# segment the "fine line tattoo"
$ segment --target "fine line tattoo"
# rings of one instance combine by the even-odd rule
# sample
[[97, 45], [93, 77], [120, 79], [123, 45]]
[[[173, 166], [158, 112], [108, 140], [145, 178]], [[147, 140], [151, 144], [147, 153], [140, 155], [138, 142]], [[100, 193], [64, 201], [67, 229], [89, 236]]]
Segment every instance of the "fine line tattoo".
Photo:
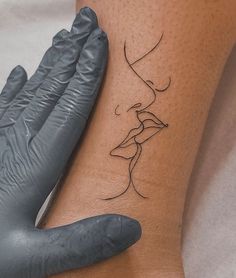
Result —
[[116, 111], [118, 110], [118, 109], [120, 105], [117, 105], [114, 112], [116, 116], [117, 114], [117, 116], [122, 115]]
[[[161, 41], [163, 37], [163, 32], [160, 38], [153, 48], [132, 63], [128, 60], [126, 42], [124, 42], [124, 54], [125, 60], [129, 67], [133, 72], [146, 86], [150, 91], [152, 95], [152, 100], [146, 105], [142, 108], [142, 103], [139, 102], [128, 108], [127, 112], [134, 110], [136, 114], [136, 117], [139, 123], [137, 127], [131, 129], [121, 143], [111, 150], [110, 155], [114, 157], [122, 158], [122, 159], [130, 161], [128, 167], [129, 179], [125, 189], [120, 193], [114, 196], [103, 199], [104, 200], [111, 200], [120, 196], [126, 193], [131, 186], [138, 195], [143, 198], [148, 198], [139, 192], [137, 189], [133, 179], [133, 172], [139, 160], [142, 153], [142, 145], [145, 143], [164, 128], [169, 126], [163, 122], [153, 113], [148, 110], [155, 102], [157, 97], [157, 93], [164, 92], [170, 87], [171, 81], [170, 76], [167, 85], [163, 88], [157, 88], [154, 83], [150, 80], [146, 80], [134, 69], [134, 65], [136, 64], [157, 48]], [[121, 114], [118, 111], [119, 105], [117, 105], [114, 112], [117, 117]]]

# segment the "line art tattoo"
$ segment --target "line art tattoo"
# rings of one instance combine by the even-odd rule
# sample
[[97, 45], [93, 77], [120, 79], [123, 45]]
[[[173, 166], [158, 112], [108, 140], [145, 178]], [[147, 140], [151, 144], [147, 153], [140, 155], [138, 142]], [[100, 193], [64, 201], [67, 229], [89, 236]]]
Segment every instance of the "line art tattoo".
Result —
[[114, 112], [116, 116], [117, 114], [117, 116], [122, 115], [116, 111], [118, 110], [118, 109], [120, 105], [118, 104], [116, 107]]
[[[131, 186], [138, 195], [143, 198], [149, 198], [140, 193], [137, 189], [133, 179], [133, 172], [141, 156], [142, 152], [142, 145], [145, 143], [162, 130], [163, 128], [168, 127], [168, 124], [161, 121], [155, 114], [148, 110], [155, 102], [157, 97], [157, 93], [165, 92], [170, 86], [171, 82], [170, 76], [167, 85], [163, 88], [157, 88], [154, 83], [154, 82], [150, 80], [146, 80], [134, 69], [134, 65], [143, 59], [157, 48], [161, 41], [163, 37], [163, 32], [161, 37], [154, 47], [139, 58], [133, 62], [130, 62], [127, 55], [127, 51], [126, 40], [124, 43], [124, 56], [125, 60], [129, 67], [133, 72], [146, 86], [150, 91], [152, 95], [152, 100], [146, 105], [142, 108], [142, 103], [139, 102], [127, 109], [127, 112], [134, 110], [136, 114], [137, 119], [139, 123], [136, 127], [131, 129], [121, 143], [118, 144], [115, 148], [110, 151], [110, 156], [121, 158], [125, 160], [129, 160], [128, 173], [129, 177], [128, 183], [123, 191], [117, 195], [103, 199], [104, 200], [111, 200], [121, 196], [126, 193]], [[114, 114], [118, 116], [121, 114], [117, 112], [119, 105], [117, 105], [115, 109]]]

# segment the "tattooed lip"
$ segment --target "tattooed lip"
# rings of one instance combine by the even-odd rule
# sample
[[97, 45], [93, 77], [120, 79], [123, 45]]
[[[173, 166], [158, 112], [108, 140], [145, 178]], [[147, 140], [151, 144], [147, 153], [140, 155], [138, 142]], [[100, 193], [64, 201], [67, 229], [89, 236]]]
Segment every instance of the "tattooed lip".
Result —
[[135, 137], [135, 141], [138, 143], [142, 144], [143, 143], [149, 139], [163, 128], [168, 126], [168, 124], [165, 124], [160, 120], [152, 113], [147, 111], [143, 111], [138, 113], [137, 116], [143, 128], [142, 132]]
[[155, 115], [150, 112], [145, 111], [143, 112], [138, 112], [137, 115], [140, 125], [129, 132], [128, 136], [125, 139], [120, 146], [121, 147], [125, 147], [131, 144], [136, 143], [142, 144], [143, 143], [150, 138], [155, 134], [161, 129], [168, 126], [158, 119]]
[[125, 158], [130, 158], [134, 157], [137, 149], [137, 144], [142, 144], [146, 141], [148, 140], [161, 130], [163, 128], [169, 126], [161, 121], [152, 113], [147, 111], [139, 112], [137, 110], [137, 117], [140, 123], [138, 127], [132, 129], [125, 138], [119, 146], [112, 150], [111, 154], [115, 156], [121, 156]]

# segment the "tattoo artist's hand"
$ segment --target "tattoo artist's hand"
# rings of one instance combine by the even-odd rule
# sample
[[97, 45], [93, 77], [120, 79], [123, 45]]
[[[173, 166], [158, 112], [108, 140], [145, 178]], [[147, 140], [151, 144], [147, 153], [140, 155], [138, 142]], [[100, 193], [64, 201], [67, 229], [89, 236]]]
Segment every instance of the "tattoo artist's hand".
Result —
[[141, 230], [139, 223], [132, 219], [124, 216], [112, 214], [93, 217], [62, 227], [44, 230], [35, 227], [35, 219], [40, 208], [60, 177], [71, 154], [84, 128], [98, 91], [106, 65], [108, 48], [108, 41], [105, 33], [99, 29], [95, 13], [88, 8], [83, 8], [77, 16], [70, 32], [63, 30], [55, 36], [52, 47], [47, 51], [35, 74], [27, 82], [27, 77], [23, 68], [19, 66], [12, 71], [0, 96], [0, 278], [39, 278], [68, 270], [85, 266], [117, 254], [133, 244], [140, 238]]

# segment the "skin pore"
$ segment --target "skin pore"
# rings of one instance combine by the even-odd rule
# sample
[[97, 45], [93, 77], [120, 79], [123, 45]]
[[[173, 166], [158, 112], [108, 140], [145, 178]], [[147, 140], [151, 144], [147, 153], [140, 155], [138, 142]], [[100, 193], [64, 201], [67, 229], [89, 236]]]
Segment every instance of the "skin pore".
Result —
[[[225, 1], [145, 0], [122, 0], [118, 1], [102, 0], [98, 1], [84, 0], [77, 3], [77, 10], [84, 6], [90, 6], [97, 13], [101, 26], [108, 34], [110, 45], [110, 54], [107, 72], [98, 102], [79, 150], [75, 153], [69, 169], [62, 183], [62, 187], [43, 223], [43, 227], [53, 227], [98, 214], [109, 213], [121, 213], [139, 220], [144, 231], [141, 240], [124, 253], [109, 260], [90, 267], [61, 274], [54, 277], [74, 278], [106, 278], [110, 277], [117, 278], [123, 277], [134, 278], [173, 278], [184, 277], [181, 254], [181, 240], [182, 218], [187, 187], [211, 102], [219, 79], [228, 56], [235, 42], [236, 32], [235, 24], [236, 14], [236, 5], [234, 0]], [[161, 41], [157, 48], [132, 66], [142, 79], [135, 74], [130, 65], [152, 49], [162, 36]], [[139, 193], [148, 198], [144, 198], [135, 192], [133, 184], [119, 197], [106, 200], [122, 193], [130, 182], [130, 168], [132, 181]], [[117, 150], [132, 129], [135, 129], [126, 148]], [[140, 144], [142, 151], [133, 169], [129, 165], [136, 152], [140, 153]], [[155, 103], [151, 91], [155, 88], [159, 89], [168, 88], [163, 92], [156, 92]], [[153, 127], [152, 133], [144, 134], [149, 126]], [[126, 46], [128, 63], [124, 56], [124, 42]], [[139, 115], [145, 111], [152, 114]], [[114, 156], [115, 150], [121, 157]], [[159, 130], [152, 138], [148, 138]], [[169, 77], [171, 81], [168, 87]]]

